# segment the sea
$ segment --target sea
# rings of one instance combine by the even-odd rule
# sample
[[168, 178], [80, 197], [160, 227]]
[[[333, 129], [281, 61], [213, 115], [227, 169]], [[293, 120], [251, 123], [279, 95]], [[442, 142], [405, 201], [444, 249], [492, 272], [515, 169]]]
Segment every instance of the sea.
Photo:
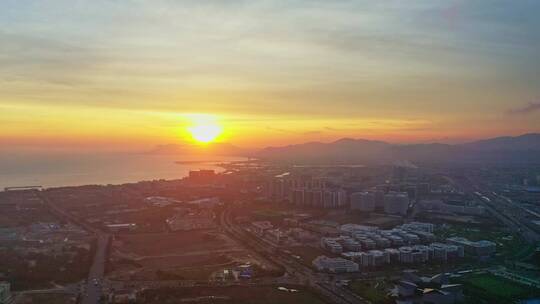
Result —
[[188, 175], [190, 170], [211, 169], [221, 173], [224, 169], [217, 164], [245, 160], [245, 158], [238, 157], [158, 155], [143, 153], [13, 153], [0, 153], [0, 192], [6, 187], [31, 186], [41, 186], [46, 188], [68, 186], [74, 186], [94, 184], [121, 184], [149, 180], [168, 179], [179, 179]]

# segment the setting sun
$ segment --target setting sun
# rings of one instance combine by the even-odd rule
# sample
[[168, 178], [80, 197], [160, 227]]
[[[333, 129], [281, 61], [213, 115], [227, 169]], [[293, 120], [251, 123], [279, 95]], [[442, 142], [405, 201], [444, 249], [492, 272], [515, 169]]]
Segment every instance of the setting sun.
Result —
[[222, 129], [219, 125], [213, 124], [205, 124], [203, 125], [196, 125], [188, 128], [188, 129], [192, 136], [196, 141], [204, 143], [208, 143], [213, 141], [222, 133]]
[[190, 126], [187, 127], [187, 130], [193, 139], [198, 142], [203, 143], [208, 143], [216, 140], [223, 132], [222, 126], [218, 123], [217, 119], [214, 115], [202, 114], [188, 114], [187, 117], [190, 122]]

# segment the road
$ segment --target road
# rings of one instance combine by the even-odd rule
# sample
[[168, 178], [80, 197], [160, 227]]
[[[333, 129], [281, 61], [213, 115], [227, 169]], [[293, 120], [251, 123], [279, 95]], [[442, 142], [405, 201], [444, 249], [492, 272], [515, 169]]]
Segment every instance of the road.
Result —
[[[277, 270], [281, 269], [285, 272], [282, 277], [256, 281], [246, 284], [246, 286], [272, 284], [298, 284], [307, 286], [317, 291], [333, 303], [340, 304], [364, 304], [369, 303], [348, 289], [335, 284], [334, 280], [331, 280], [329, 275], [315, 272], [310, 268], [297, 261], [271, 244], [253, 236], [237, 225], [231, 218], [230, 208], [220, 214], [221, 225], [228, 234], [242, 244], [251, 249], [252, 253], [256, 258], [267, 262], [269, 267]], [[98, 304], [103, 293], [104, 275], [107, 248], [111, 236], [99, 230], [55, 205], [41, 192], [39, 195], [45, 204], [49, 206], [52, 212], [63, 218], [79, 225], [97, 237], [96, 250], [83, 295], [82, 304]], [[133, 285], [144, 286], [163, 285], [159, 282], [139, 282]], [[214, 282], [207, 285], [193, 282], [194, 286], [220, 286]], [[176, 282], [185, 286], [186, 282]], [[169, 285], [171, 282], [164, 283]]]
[[238, 240], [243, 244], [250, 248], [257, 254], [262, 256], [269, 261], [283, 269], [290, 277], [295, 278], [298, 284], [305, 285], [314, 289], [333, 303], [340, 304], [364, 304], [369, 303], [345, 287], [337, 285], [331, 280], [329, 275], [322, 273], [318, 273], [294, 259], [271, 244], [253, 236], [240, 227], [238, 227], [231, 217], [231, 211], [228, 207], [220, 216], [221, 225], [230, 236]]
[[95, 253], [86, 283], [85, 291], [83, 297], [82, 304], [97, 304], [101, 297], [102, 293], [107, 247], [111, 236], [108, 234], [90, 225], [85, 221], [67, 212], [55, 204], [42, 192], [38, 190], [37, 195], [53, 214], [63, 219], [79, 225], [88, 232], [96, 236], [96, 249]]
[[469, 178], [452, 179], [453, 184], [458, 188], [464, 190], [464, 192], [474, 196], [478, 198], [478, 200], [488, 211], [492, 215], [515, 233], [519, 235], [526, 241], [533, 244], [540, 241], [540, 234], [539, 234], [528, 227], [521, 219], [520, 212], [523, 212], [521, 206], [513, 201], [503, 197], [492, 191], [488, 186]]
[[98, 303], [101, 297], [104, 279], [104, 275], [106, 258], [106, 253], [108, 244], [110, 239], [110, 235], [106, 234], [99, 234], [97, 240], [96, 251], [91, 268], [90, 267], [89, 276], [86, 285], [86, 292], [83, 299], [82, 304], [94, 304]]

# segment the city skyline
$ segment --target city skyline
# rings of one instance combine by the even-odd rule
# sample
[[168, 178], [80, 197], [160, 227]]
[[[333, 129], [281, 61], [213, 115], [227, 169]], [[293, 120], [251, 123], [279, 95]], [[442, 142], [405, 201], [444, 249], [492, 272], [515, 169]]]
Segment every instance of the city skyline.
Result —
[[0, 304], [174, 304], [179, 303], [322, 304], [403, 304], [540, 303], [540, 0], [476, 0], [253, 0], [2, 0], [0, 8]]

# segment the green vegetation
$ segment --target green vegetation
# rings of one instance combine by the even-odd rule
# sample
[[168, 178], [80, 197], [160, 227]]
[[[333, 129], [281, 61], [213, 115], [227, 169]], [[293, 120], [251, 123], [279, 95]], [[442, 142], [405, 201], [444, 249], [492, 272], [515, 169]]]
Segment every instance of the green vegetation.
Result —
[[536, 249], [536, 245], [532, 244], [525, 244], [522, 246], [520, 246], [519, 250], [512, 250], [513, 254], [513, 259], [518, 260], [525, 260], [531, 257], [534, 253]]
[[468, 226], [460, 225], [450, 225], [446, 227], [435, 231], [437, 237], [445, 239], [446, 238], [456, 236], [464, 237], [468, 239], [473, 241], [485, 239], [494, 241], [503, 240], [503, 238], [510, 236], [512, 240], [517, 239], [506, 232], [499, 229], [489, 229], [488, 227], [476, 228], [472, 228]]
[[436, 230], [435, 233], [439, 239], [444, 239], [455, 236], [464, 237], [472, 241], [483, 240], [489, 240], [495, 242], [497, 245], [498, 260], [504, 260], [508, 259], [515, 260], [522, 260], [531, 256], [535, 249], [535, 246], [525, 242], [518, 236], [517, 236], [498, 228], [490, 229], [488, 227], [476, 228], [472, 228], [461, 225], [452, 225], [445, 228]]
[[284, 291], [278, 290], [278, 286], [252, 286], [249, 288], [238, 286], [230, 287], [216, 287], [212, 288], [208, 287], [178, 288], [165, 288], [146, 290], [142, 292], [138, 298], [137, 303], [156, 304], [180, 303], [184, 299], [190, 299], [197, 303], [206, 303], [265, 304], [273, 304], [277, 303], [284, 304], [324, 304], [325, 302], [310, 292], [293, 286], [288, 288], [298, 289], [296, 292]]
[[47, 288], [52, 286], [53, 282], [59, 284], [73, 283], [81, 280], [87, 277], [92, 260], [92, 255], [95, 249], [88, 250], [83, 248], [71, 247], [67, 247], [53, 254], [29, 253], [23, 255], [19, 252], [12, 249], [8, 249], [0, 250], [0, 269], [7, 275], [7, 279], [12, 285], [13, 290], [35, 289], [40, 288]]
[[[29, 226], [35, 223], [42, 222], [59, 222], [59, 220], [43, 205], [38, 202], [33, 201], [32, 203], [28, 204], [29, 203], [22, 198], [21, 197], [21, 201], [27, 203], [25, 206], [28, 207], [21, 210], [17, 209], [16, 204], [2, 204], [2, 211], [0, 214], [0, 228], [7, 228], [24, 227]], [[64, 224], [61, 221], [60, 224]]]
[[340, 224], [352, 223], [357, 224], [361, 224], [365, 222], [369, 217], [369, 214], [356, 211], [349, 211], [351, 212], [337, 213], [333, 213], [327, 214], [324, 218], [325, 220], [332, 221], [336, 222]]
[[190, 266], [186, 267], [175, 267], [165, 270], [160, 270], [156, 271], [156, 276], [161, 280], [208, 280], [211, 274], [226, 267], [233, 266], [235, 263], [227, 257], [223, 255], [219, 255], [211, 258], [198, 261], [194, 261]]
[[350, 289], [362, 297], [368, 300], [374, 304], [382, 304], [393, 303], [393, 300], [387, 296], [389, 285], [384, 281], [378, 280], [376, 281], [354, 281], [349, 285]]
[[515, 284], [507, 280], [501, 279], [497, 277], [490, 275], [482, 275], [480, 276], [472, 277], [466, 281], [476, 288], [482, 289], [487, 291], [498, 297], [502, 297], [509, 298], [517, 296], [526, 292], [525, 288], [517, 284]]
[[474, 275], [458, 280], [458, 282], [464, 284], [464, 292], [466, 296], [472, 300], [478, 300], [478, 303], [482, 303], [481, 299], [487, 301], [486, 303], [511, 303], [517, 300], [540, 295], [540, 290], [536, 290], [519, 284], [506, 279], [489, 274], [480, 274], [478, 275]]
[[65, 304], [74, 304], [78, 302], [75, 296], [66, 294], [34, 294], [32, 295], [27, 295], [23, 296], [19, 299], [18, 303], [31, 304], [56, 304], [60, 303]]
[[319, 256], [323, 255], [330, 256], [334, 256], [334, 255], [319, 248], [312, 247], [306, 246], [294, 246], [292, 247], [288, 247], [287, 250], [289, 250], [292, 254], [293, 255], [298, 256], [300, 257], [300, 261], [307, 266], [310, 267], [312, 266], [312, 261]]

